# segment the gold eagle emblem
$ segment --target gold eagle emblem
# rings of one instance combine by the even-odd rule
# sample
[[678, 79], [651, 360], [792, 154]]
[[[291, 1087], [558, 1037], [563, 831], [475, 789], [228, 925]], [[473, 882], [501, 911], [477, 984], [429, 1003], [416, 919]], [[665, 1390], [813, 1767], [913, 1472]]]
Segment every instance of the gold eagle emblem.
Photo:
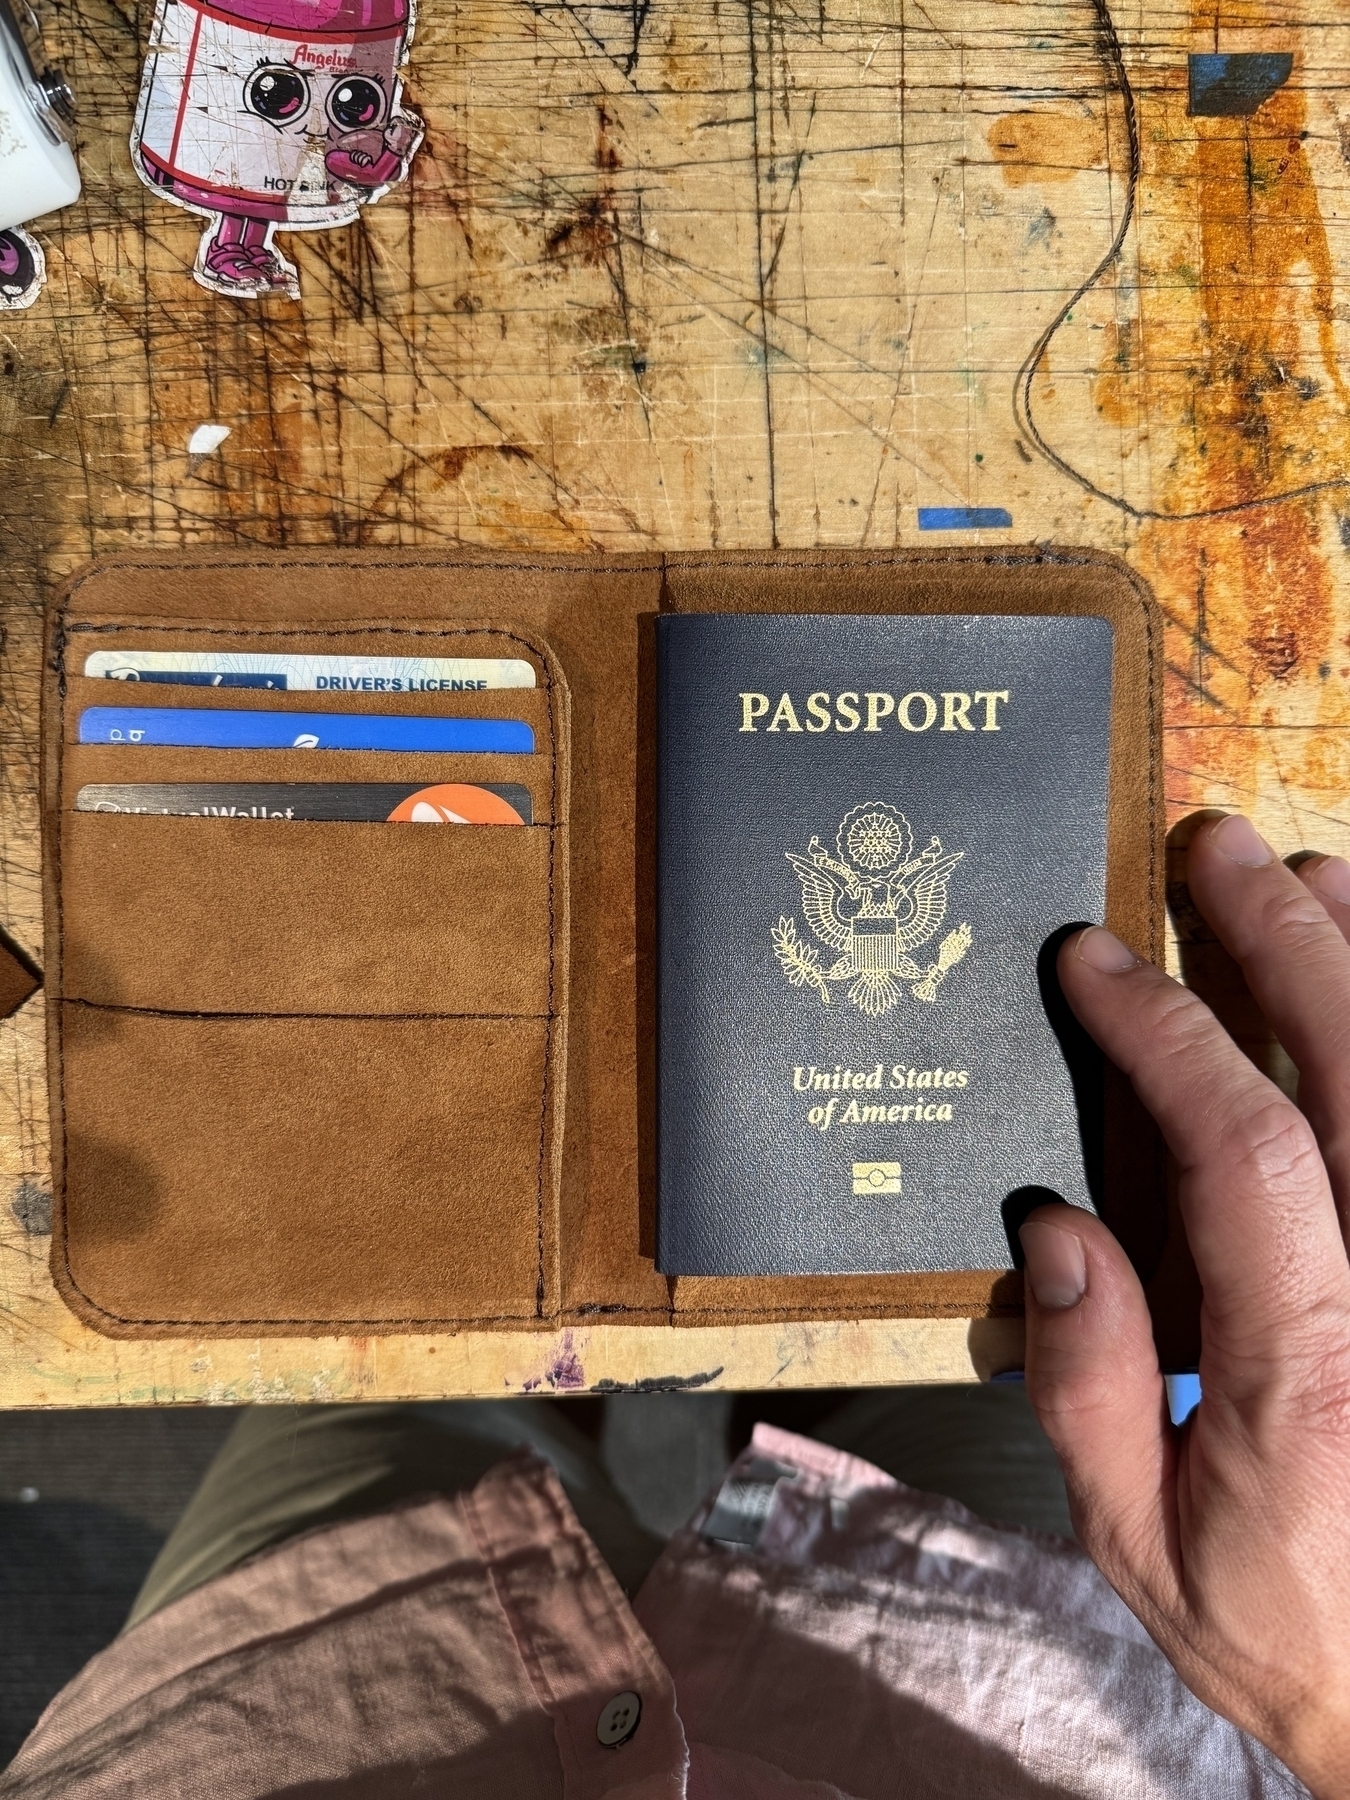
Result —
[[964, 922], [942, 939], [935, 961], [924, 969], [910, 955], [935, 936], [947, 914], [949, 878], [965, 852], [945, 852], [937, 835], [918, 856], [913, 856], [913, 833], [905, 815], [884, 801], [869, 801], [853, 808], [839, 824], [834, 857], [812, 836], [805, 856], [785, 853], [801, 884], [802, 910], [815, 937], [839, 955], [831, 967], [823, 967], [818, 949], [798, 936], [795, 919], [782, 916], [772, 934], [775, 954], [791, 985], [814, 987], [826, 1005], [831, 999], [830, 982], [848, 981], [847, 998], [869, 1017], [883, 1014], [897, 1003], [907, 982], [914, 998], [931, 1004], [949, 970], [964, 958], [973, 936]]

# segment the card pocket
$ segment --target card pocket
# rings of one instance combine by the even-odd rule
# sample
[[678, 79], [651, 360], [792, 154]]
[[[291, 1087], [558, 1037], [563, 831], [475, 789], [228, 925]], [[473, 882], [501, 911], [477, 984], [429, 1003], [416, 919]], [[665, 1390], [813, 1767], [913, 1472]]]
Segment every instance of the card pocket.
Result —
[[[407, 622], [370, 620], [312, 626], [263, 624], [252, 627], [237, 620], [227, 624], [151, 624], [110, 619], [87, 619], [71, 623], [61, 647], [57, 666], [68, 682], [82, 677], [88, 655], [96, 651], [158, 651], [289, 656], [334, 656], [366, 660], [376, 657], [406, 660], [520, 659], [533, 665], [539, 686], [548, 684], [548, 660], [534, 636], [501, 624], [465, 622], [411, 625]], [[115, 678], [97, 677], [108, 686], [116, 685]], [[173, 684], [148, 682], [146, 688]]]
[[555, 823], [560, 816], [554, 779], [559, 770], [552, 757], [538, 750], [533, 756], [493, 753], [288, 750], [247, 751], [155, 746], [70, 745], [63, 751], [60, 806], [73, 811], [79, 790], [89, 784], [230, 783], [404, 783], [431, 786], [447, 782], [520, 783], [530, 792], [534, 824]]
[[[488, 626], [281, 633], [282, 647], [305, 653], [528, 657], [540, 677], [537, 688], [403, 694], [136, 686], [77, 674], [91, 647], [256, 648], [273, 634], [206, 625], [99, 631], [57, 638], [49, 671], [44, 779], [57, 1196], [52, 1266], [68, 1300], [94, 1327], [115, 1334], [395, 1329], [538, 1319], [554, 1302], [567, 984], [568, 689], [551, 651], [536, 639]], [[533, 755], [79, 745], [78, 716], [88, 705], [524, 719], [536, 734]], [[231, 819], [73, 811], [76, 793], [88, 783], [522, 783], [532, 796], [532, 826]]]
[[481, 826], [242, 820], [90, 812], [62, 816], [62, 890], [78, 900], [63, 907], [62, 994], [91, 1004], [187, 1013], [290, 1015], [548, 1015], [553, 1003], [552, 951], [559, 918], [553, 832], [548, 826]]
[[549, 1024], [546, 1020], [234, 1019], [167, 1018], [63, 1005], [60, 1085], [63, 1283], [72, 1302], [100, 1328], [322, 1325], [334, 1328], [532, 1317], [536, 1309], [541, 1225], [548, 1188]]
[[67, 683], [65, 699], [65, 742], [78, 744], [80, 718], [86, 709], [97, 707], [212, 710], [275, 713], [293, 712], [356, 715], [517, 719], [532, 725], [538, 748], [550, 748], [552, 701], [547, 688], [505, 689], [451, 693], [382, 694], [318, 691], [197, 688], [155, 684], [140, 685], [99, 678], [71, 677]]

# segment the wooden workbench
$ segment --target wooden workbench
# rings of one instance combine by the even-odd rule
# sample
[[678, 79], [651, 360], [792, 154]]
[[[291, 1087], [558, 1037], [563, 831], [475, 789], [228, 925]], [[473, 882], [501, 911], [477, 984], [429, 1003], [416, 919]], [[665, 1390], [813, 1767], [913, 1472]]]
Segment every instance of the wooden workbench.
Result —
[[[35, 767], [40, 614], [47, 589], [91, 556], [138, 547], [464, 544], [589, 550], [1045, 541], [1115, 550], [1151, 581], [1168, 621], [1168, 795], [1173, 817], [1207, 803], [1247, 807], [1279, 847], [1350, 851], [1350, 400], [1339, 366], [1350, 340], [1346, 221], [1350, 211], [1350, 31], [1322, 0], [1172, 0], [1107, 12], [1086, 0], [886, 0], [868, 12], [832, 0], [604, 6], [425, 0], [407, 90], [429, 131], [409, 181], [345, 231], [289, 237], [303, 300], [226, 301], [191, 282], [198, 223], [150, 195], [133, 177], [126, 147], [149, 13], [66, 0], [48, 18], [81, 102], [84, 201], [42, 226], [51, 286], [32, 312], [0, 316], [0, 543], [4, 544], [0, 921], [41, 960]], [[48, 1170], [40, 997], [0, 1029], [0, 1406], [567, 1391], [617, 1384], [769, 1386], [968, 1378], [1017, 1360], [1009, 1322], [903, 1321], [679, 1331], [658, 1327], [386, 1340], [109, 1342], [75, 1323], [47, 1276]], [[1292, 72], [1249, 114], [1190, 115], [1188, 54], [1292, 52]], [[980, 530], [920, 531], [920, 508], [1004, 508], [1011, 524]], [[205, 422], [230, 428], [219, 451], [192, 458], [187, 440]]]

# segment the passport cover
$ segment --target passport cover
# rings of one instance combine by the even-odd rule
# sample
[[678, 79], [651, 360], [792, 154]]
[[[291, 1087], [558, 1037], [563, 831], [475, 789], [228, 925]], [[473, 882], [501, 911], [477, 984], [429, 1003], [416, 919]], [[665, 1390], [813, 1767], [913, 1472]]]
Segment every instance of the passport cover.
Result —
[[[833, 1327], [867, 1316], [972, 1319], [977, 1359], [980, 1320], [1020, 1308], [1021, 1276], [1003, 1266], [887, 1274], [668, 1277], [657, 1272], [657, 616], [720, 613], [941, 620], [953, 614], [1109, 620], [1114, 639], [1105, 922], [1155, 962], [1163, 957], [1162, 622], [1141, 578], [1103, 553], [1041, 547], [544, 555], [522, 550], [190, 551], [114, 558], [77, 574], [50, 605], [43, 696], [44, 959], [53, 1168], [52, 1274], [79, 1319], [112, 1337], [234, 1337], [536, 1330], [637, 1324], [714, 1329], [801, 1319]], [[531, 661], [536, 689], [453, 695], [262, 692], [259, 709], [521, 717], [537, 734], [533, 757], [446, 758], [314, 750], [213, 753], [79, 744], [80, 711], [107, 698], [107, 682], [82, 675], [89, 649], [218, 652], [242, 642], [277, 654], [508, 656]], [[154, 782], [199, 782], [224, 757], [235, 781], [512, 781], [530, 788], [534, 824], [509, 831], [403, 831], [366, 823], [223, 827], [196, 818], [90, 815], [76, 805], [82, 785], [125, 780], [124, 754]], [[1159, 1144], [1125, 1082], [1107, 1070], [1100, 1112], [1101, 1211], [1128, 1249], [1160, 1318], [1195, 1308], [1159, 1284], [1175, 1264]], [[967, 906], [978, 846], [907, 795], [897, 800], [921, 848], [935, 832], [955, 864], [942, 929], [909, 954], [923, 967], [964, 918], [973, 944], [938, 984], [940, 1008], [998, 938]], [[812, 834], [833, 855], [842, 806], [831, 817], [776, 821], [772, 862], [787, 887], [770, 911], [834, 961], [807, 923], [789, 851], [806, 858]], [[238, 706], [237, 693], [164, 688], [157, 704]], [[814, 745], [807, 718], [752, 741]], [[746, 933], [753, 894], [740, 894], [734, 929]], [[830, 1012], [853, 1009], [834, 982]]]
[[668, 1275], [858, 1274], [1007, 1268], [1012, 1265], [1002, 1203], [1022, 1188], [1050, 1189], [1072, 1203], [1092, 1204], [1071, 1072], [1041, 1000], [1037, 958], [1059, 927], [1104, 917], [1113, 643], [1112, 625], [1100, 617], [701, 615], [658, 620], [659, 1169], [657, 1266]]

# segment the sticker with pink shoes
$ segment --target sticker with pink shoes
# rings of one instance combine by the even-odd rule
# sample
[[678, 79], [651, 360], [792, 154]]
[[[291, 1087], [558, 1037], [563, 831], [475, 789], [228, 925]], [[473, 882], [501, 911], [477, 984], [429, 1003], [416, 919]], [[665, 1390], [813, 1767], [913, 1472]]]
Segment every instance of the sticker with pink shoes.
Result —
[[341, 228], [403, 179], [424, 135], [421, 120], [403, 107], [401, 71], [415, 25], [411, 0], [158, 0], [131, 146], [136, 173], [160, 196], [208, 220], [192, 273], [204, 287], [230, 297], [299, 296], [298, 272], [275, 242], [275, 232]]

